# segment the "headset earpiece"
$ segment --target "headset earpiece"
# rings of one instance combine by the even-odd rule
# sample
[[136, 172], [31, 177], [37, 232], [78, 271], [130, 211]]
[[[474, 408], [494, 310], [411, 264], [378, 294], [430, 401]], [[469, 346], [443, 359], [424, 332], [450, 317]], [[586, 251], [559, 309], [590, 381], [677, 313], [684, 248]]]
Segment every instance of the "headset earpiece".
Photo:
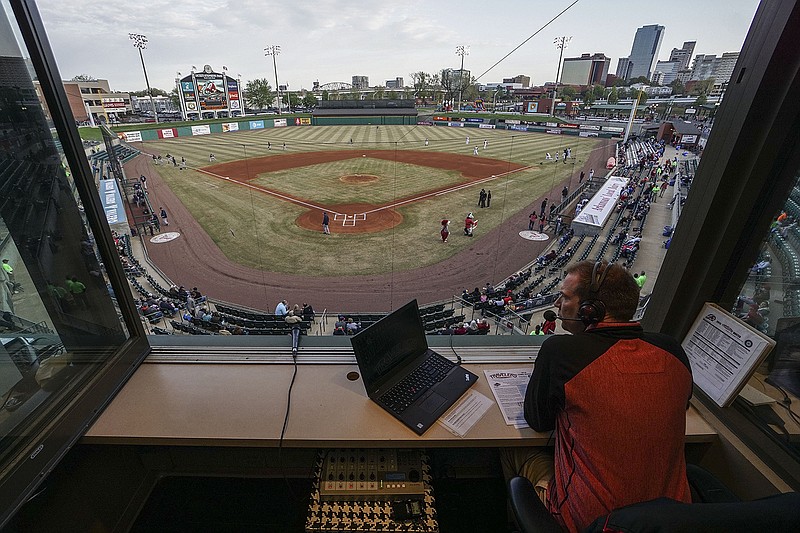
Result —
[[592, 272], [592, 278], [589, 287], [589, 292], [590, 298], [580, 303], [577, 316], [586, 326], [594, 325], [600, 322], [605, 318], [606, 310], [605, 304], [601, 301], [595, 298], [601, 287], [611, 266], [610, 262], [605, 268], [602, 268], [602, 262], [599, 261], [595, 263]]

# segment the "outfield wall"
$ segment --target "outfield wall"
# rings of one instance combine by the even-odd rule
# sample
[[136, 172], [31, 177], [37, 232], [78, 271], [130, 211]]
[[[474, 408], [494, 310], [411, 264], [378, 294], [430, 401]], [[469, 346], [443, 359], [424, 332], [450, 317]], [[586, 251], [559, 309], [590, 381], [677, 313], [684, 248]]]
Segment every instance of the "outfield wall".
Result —
[[227, 122], [170, 127], [167, 125], [132, 131], [117, 132], [118, 137], [127, 142], [153, 141], [160, 139], [197, 136], [240, 131], [248, 131], [286, 127], [304, 126], [351, 125], [417, 125], [417, 116], [337, 116], [335, 117], [291, 117], [283, 118], [241, 117]]
[[419, 122], [416, 116], [398, 116], [376, 115], [372, 116], [279, 117], [275, 118], [243, 117], [228, 122], [143, 129], [117, 133], [120, 138], [128, 142], [154, 141], [160, 139], [203, 135], [284, 127], [344, 125], [428, 125], [452, 127], [490, 129], [570, 135], [584, 137], [613, 138], [621, 138], [625, 128], [618, 127], [565, 123], [526, 123], [521, 120], [509, 120], [474, 117], [462, 118], [433, 116], [431, 121]]
[[624, 134], [624, 128], [613, 126], [601, 126], [571, 123], [541, 122], [528, 122], [521, 120], [515, 120], [493, 119], [477, 117], [460, 118], [441, 116], [432, 116], [432, 124], [436, 126], [489, 129], [499, 129], [515, 131], [570, 135], [584, 137], [611, 138], [621, 138]]

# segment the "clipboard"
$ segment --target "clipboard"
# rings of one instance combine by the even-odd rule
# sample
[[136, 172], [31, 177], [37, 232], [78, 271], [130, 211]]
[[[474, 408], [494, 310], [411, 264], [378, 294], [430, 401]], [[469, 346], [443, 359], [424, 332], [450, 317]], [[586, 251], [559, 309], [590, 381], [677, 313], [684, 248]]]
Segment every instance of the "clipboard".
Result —
[[704, 305], [682, 343], [691, 365], [693, 382], [721, 407], [726, 407], [734, 400], [760, 364], [776, 344], [774, 340], [750, 326], [715, 304], [708, 302]]

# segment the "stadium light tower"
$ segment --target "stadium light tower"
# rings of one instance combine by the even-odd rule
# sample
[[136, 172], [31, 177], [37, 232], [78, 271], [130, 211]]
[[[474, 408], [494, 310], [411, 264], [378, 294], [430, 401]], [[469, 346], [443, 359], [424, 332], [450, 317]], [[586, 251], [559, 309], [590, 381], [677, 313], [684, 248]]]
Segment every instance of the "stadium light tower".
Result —
[[459, 90], [458, 109], [460, 112], [461, 107], [463, 84], [463, 78], [464, 56], [469, 54], [469, 46], [461, 45], [456, 46], [456, 55], [459, 55], [461, 58], [461, 64], [459, 78]]
[[153, 108], [155, 123], [159, 123], [158, 113], [152, 96], [152, 92], [149, 83], [142, 51], [146, 47], [148, 40], [145, 35], [129, 33], [129, 39], [134, 41], [133, 46], [138, 49], [146, 83], [147, 90], [151, 105]]
[[272, 56], [275, 76], [276, 89], [278, 102], [278, 114], [281, 115], [282, 101], [281, 103], [280, 89], [278, 83], [278, 79], [276, 61], [276, 56], [280, 54], [280, 45], [268, 45], [264, 50], [266, 56]]
[[572, 38], [573, 37], [562, 36], [554, 39], [554, 44], [560, 51], [555, 87], [553, 94], [553, 97], [551, 105], [551, 116], [554, 116], [555, 107], [555, 103], [559, 81], [559, 77], [561, 73], [561, 67], [564, 49], [567, 47]]

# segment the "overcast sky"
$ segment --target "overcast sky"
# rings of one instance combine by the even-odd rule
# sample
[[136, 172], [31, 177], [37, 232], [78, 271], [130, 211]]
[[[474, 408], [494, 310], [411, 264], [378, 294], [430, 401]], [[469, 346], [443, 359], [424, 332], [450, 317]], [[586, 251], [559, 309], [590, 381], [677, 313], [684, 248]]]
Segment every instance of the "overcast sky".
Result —
[[[278, 81], [293, 90], [312, 87], [313, 82], [350, 82], [353, 75], [367, 75], [372, 86], [400, 76], [410, 85], [410, 73], [422, 70], [431, 73], [447, 68], [459, 68], [456, 45], [469, 45], [464, 67], [477, 77], [570, 5], [574, 0], [509, 0], [498, 2], [467, 0], [433, 0], [426, 2], [319, 0], [240, 0], [233, 2], [221, 0], [147, 0], [141, 3], [100, 0], [37, 0], [63, 80], [82, 73], [109, 80], [112, 91], [142, 90], [145, 85], [139, 57], [127, 33], [145, 34], [150, 39], [144, 55], [151, 86], [171, 91], [177, 71], [186, 76], [193, 65], [201, 70], [206, 63], [221, 73], [223, 64], [233, 76], [241, 74], [242, 81], [265, 77], [274, 85], [272, 58], [265, 57], [263, 48], [274, 43], [282, 48], [277, 60]], [[684, 41], [697, 40], [695, 53], [714, 54], [740, 50], [758, 4], [758, 0], [673, 0], [666, 2], [636, 2], [617, 0], [580, 0], [495, 68], [478, 79], [485, 84], [520, 74], [530, 75], [533, 85], [555, 80], [559, 55], [552, 41], [558, 36], [573, 36], [564, 57], [601, 52], [612, 58], [611, 73], [616, 69], [617, 58], [628, 56], [637, 27], [658, 23], [666, 28], [658, 59], [667, 59], [672, 48], [680, 48]]]

